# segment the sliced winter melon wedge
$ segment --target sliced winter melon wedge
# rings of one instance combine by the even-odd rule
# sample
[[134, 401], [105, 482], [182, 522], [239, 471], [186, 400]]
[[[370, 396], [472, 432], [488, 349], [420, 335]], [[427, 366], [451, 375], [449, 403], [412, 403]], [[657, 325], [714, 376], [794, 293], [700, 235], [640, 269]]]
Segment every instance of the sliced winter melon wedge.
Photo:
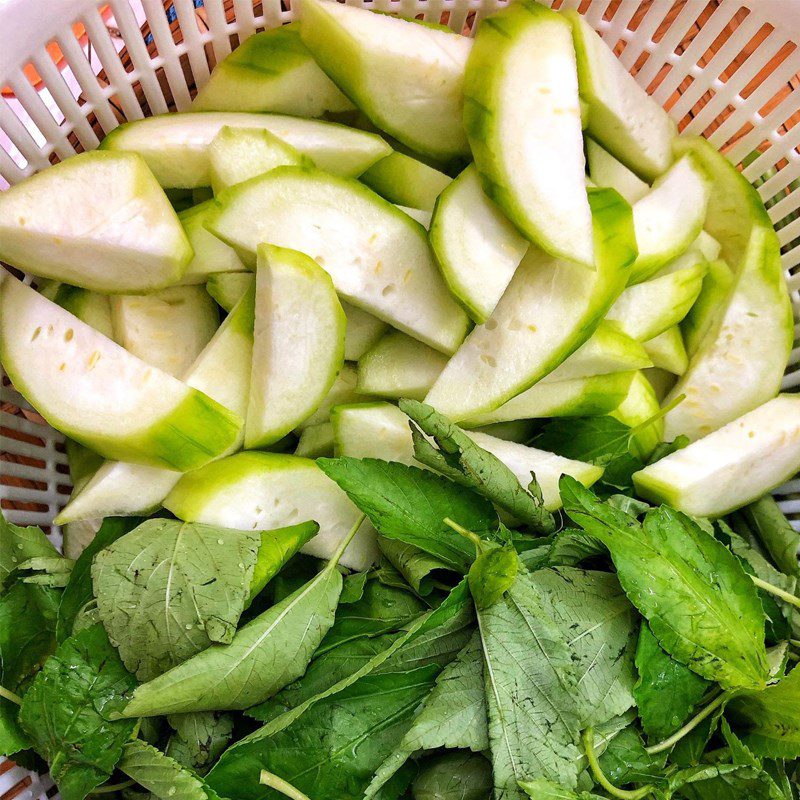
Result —
[[650, 185], [641, 179], [634, 173], [591, 138], [586, 138], [586, 152], [590, 178], [598, 187], [607, 187], [615, 189], [632, 205], [645, 196], [651, 189]]
[[346, 320], [330, 277], [313, 259], [300, 252], [263, 244], [258, 247], [256, 282], [254, 345], [249, 399], [245, 428], [245, 448], [250, 449], [264, 447], [278, 441], [314, 413], [325, 399], [343, 365]]
[[358, 361], [387, 331], [388, 325], [367, 312], [344, 301], [340, 301], [347, 320], [347, 326], [345, 338], [345, 361]]
[[432, 211], [437, 198], [452, 180], [449, 176], [416, 159], [402, 153], [395, 152], [370, 167], [360, 176], [360, 180], [390, 202], [415, 209]]
[[[408, 417], [396, 406], [386, 403], [339, 406], [332, 418], [336, 446], [338, 454], [360, 458], [381, 458], [419, 466], [415, 459]], [[562, 506], [557, 484], [561, 475], [569, 474], [589, 487], [602, 475], [602, 468], [582, 462], [561, 457], [551, 453], [475, 431], [467, 431], [468, 435], [481, 447], [499, 458], [517, 477], [523, 486], [528, 486], [533, 471], [541, 487], [546, 508], [554, 510]]]
[[588, 104], [587, 132], [607, 150], [641, 177], [650, 181], [666, 171], [672, 160], [671, 146], [676, 133], [676, 127], [667, 114], [634, 79], [610, 48], [577, 12], [569, 11], [565, 13], [572, 23], [579, 75], [580, 95]]
[[5, 272], [0, 274], [0, 360], [16, 388], [54, 428], [106, 457], [183, 470], [198, 468], [233, 445], [242, 427], [242, 419], [202, 393], [144, 362]]
[[115, 340], [133, 355], [175, 377], [181, 379], [211, 339], [219, 325], [219, 313], [216, 305], [203, 286], [176, 286], [148, 295], [116, 295], [111, 298], [111, 316]]
[[209, 145], [223, 126], [266, 130], [313, 160], [318, 167], [339, 175], [356, 176], [380, 159], [392, 152], [390, 146], [379, 136], [332, 123], [273, 114], [256, 114], [229, 112], [204, 112], [200, 113], [170, 113], [123, 124], [108, 135], [100, 145], [103, 150], [136, 152], [143, 157], [162, 186], [188, 188], [211, 186]]
[[208, 223], [211, 231], [235, 248], [249, 265], [254, 264], [256, 247], [263, 242], [297, 250], [314, 258], [331, 276], [338, 293], [353, 304], [443, 352], [452, 353], [464, 338], [469, 322], [466, 314], [451, 296], [437, 268], [423, 227], [358, 181], [333, 176], [319, 170], [296, 167], [280, 167], [264, 175], [234, 187], [218, 197], [219, 213]]
[[673, 326], [662, 333], [644, 343], [644, 348], [651, 360], [654, 367], [666, 370], [675, 375], [682, 375], [688, 367], [688, 358], [679, 326]]
[[689, 514], [705, 517], [719, 517], [757, 499], [795, 475], [800, 469], [800, 395], [782, 394], [723, 426], [719, 429], [634, 474], [634, 481], [639, 495], [656, 502], [663, 502]]
[[360, 402], [363, 398], [357, 390], [357, 371], [355, 365], [349, 363], [345, 363], [324, 400], [314, 413], [297, 427], [302, 431], [306, 428], [330, 421], [332, 411], [339, 405]]
[[205, 226], [206, 219], [216, 211], [216, 205], [211, 201], [206, 201], [200, 204], [184, 210], [178, 216], [193, 250], [193, 256], [187, 267], [181, 280], [181, 284], [199, 284], [207, 280], [209, 276], [224, 273], [244, 271], [246, 268], [234, 250], [208, 231]]
[[576, 263], [555, 258], [534, 247], [530, 248], [517, 269], [508, 287], [488, 320], [474, 329], [450, 361], [426, 398], [426, 402], [456, 422], [486, 414], [534, 384], [557, 367], [590, 337], [599, 322], [619, 295], [628, 276], [628, 267], [635, 253], [630, 207], [613, 189], [591, 189], [590, 194], [594, 215], [597, 261], [596, 269], [590, 270]]
[[[342, 490], [322, 472], [312, 460], [291, 455], [255, 452], [245, 452], [213, 462], [202, 469], [184, 475], [164, 502], [164, 506], [181, 519], [236, 529], [269, 530], [313, 520], [321, 526], [318, 535], [302, 548], [302, 552], [321, 558], [328, 558], [357, 520], [361, 513]], [[365, 523], [348, 547], [341, 561], [343, 565], [356, 570], [368, 569], [378, 558], [374, 529]]]
[[472, 44], [470, 39], [436, 27], [334, 2], [307, 0], [301, 10], [301, 37], [317, 62], [338, 86], [379, 129], [385, 131], [416, 152], [441, 160], [470, 153], [462, 123], [464, 69]]
[[[109, 461], [102, 464], [89, 481], [81, 487], [77, 486], [69, 502], [56, 519], [57, 524], [96, 517], [114, 516], [145, 515], [157, 510], [180, 478], [181, 473], [160, 468], [118, 461]], [[223, 322], [209, 343], [184, 377], [187, 384], [205, 393], [243, 419], [247, 406], [252, 356], [254, 307], [253, 292], [249, 292], [237, 305]], [[243, 439], [243, 430], [227, 451], [232, 453], [239, 448]]]
[[110, 300], [108, 296], [85, 289], [64, 284], [58, 284], [53, 287], [52, 296], [40, 288], [43, 294], [54, 302], [109, 338], [114, 339], [114, 332], [112, 324]]
[[230, 312], [233, 308], [245, 294], [250, 286], [254, 283], [254, 275], [250, 272], [230, 272], [210, 275], [206, 284], [206, 289], [208, 293], [218, 304], [223, 309]]
[[329, 457], [334, 455], [334, 441], [333, 428], [330, 421], [307, 427], [301, 432], [294, 454], [302, 457], [315, 459], [319, 457]]
[[681, 323], [681, 329], [689, 356], [693, 355], [706, 335], [723, 312], [734, 281], [734, 276], [729, 266], [723, 260], [716, 260], [709, 263], [700, 293], [686, 316]]
[[208, 81], [199, 91], [192, 105], [194, 111], [272, 112], [302, 117], [318, 117], [327, 112], [340, 112], [352, 109], [352, 105], [318, 66], [300, 38], [299, 24], [295, 23], [277, 27], [252, 36], [242, 43], [214, 69]]
[[592, 267], [594, 262], [591, 212], [586, 196], [585, 167], [576, 64], [570, 25], [564, 17], [530, 0], [521, 0], [491, 15], [480, 24], [466, 69], [464, 123], [476, 165], [486, 191], [525, 236], [550, 254]]
[[313, 166], [313, 162], [290, 145], [283, 141], [266, 129], [244, 128], [235, 128], [224, 125], [209, 144], [210, 174], [211, 186], [215, 195], [231, 186], [280, 166], [291, 165], [300, 165]]
[[664, 428], [664, 423], [659, 413], [660, 408], [654, 389], [642, 370], [633, 374], [626, 396], [615, 409], [608, 414], [631, 428], [637, 429], [634, 438], [642, 455], [646, 457], [650, 455], [661, 440]]
[[470, 164], [441, 194], [437, 200], [429, 230], [429, 239], [443, 274], [451, 291], [464, 306], [473, 320], [479, 323], [485, 322], [493, 311], [529, 246], [527, 242], [484, 192], [475, 166]]
[[192, 256], [192, 249], [163, 191], [142, 159], [132, 154], [96, 152], [76, 156], [39, 173], [0, 194], [0, 259], [21, 270], [100, 292], [143, 292], [155, 290], [178, 281]]

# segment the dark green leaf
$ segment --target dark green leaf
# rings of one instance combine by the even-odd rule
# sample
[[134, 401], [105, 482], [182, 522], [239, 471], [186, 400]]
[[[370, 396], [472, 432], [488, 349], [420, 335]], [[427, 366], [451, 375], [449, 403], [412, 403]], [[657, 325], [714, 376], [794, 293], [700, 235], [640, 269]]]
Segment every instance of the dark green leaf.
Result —
[[233, 729], [233, 718], [228, 714], [217, 712], [197, 712], [188, 714], [170, 715], [168, 721], [174, 732], [171, 736], [166, 748], [166, 754], [182, 765], [202, 775], [206, 773], [217, 760], [229, 743]]
[[560, 786], [546, 779], [536, 779], [529, 781], [524, 781], [520, 782], [520, 786], [528, 795], [533, 800], [603, 800], [599, 796], [588, 792], [577, 792]]
[[340, 606], [356, 603], [362, 599], [367, 582], [370, 577], [370, 573], [365, 571], [364, 572], [352, 573], [344, 578], [343, 587], [339, 602]]
[[368, 516], [375, 527], [383, 536], [410, 544], [434, 556], [450, 568], [465, 574], [474, 559], [474, 546], [443, 522], [448, 517], [479, 536], [489, 538], [499, 527], [496, 512], [487, 500], [429, 471], [393, 462], [343, 457], [336, 459], [317, 459], [319, 467], [345, 491], [353, 502]]
[[680, 796], [689, 800], [785, 800], [783, 794], [769, 775], [761, 768], [731, 764], [722, 764], [695, 768], [689, 776], [676, 775], [673, 780], [679, 787]]
[[139, 525], [143, 520], [136, 518], [118, 518], [110, 517], [105, 519], [94, 538], [77, 559], [70, 575], [70, 579], [63, 593], [58, 610], [58, 619], [56, 629], [57, 640], [60, 644], [73, 633], [73, 625], [80, 610], [94, 598], [91, 576], [92, 562], [96, 554]]
[[793, 529], [772, 496], [767, 495], [759, 500], [743, 508], [738, 514], [745, 522], [763, 544], [776, 566], [786, 574], [800, 577], [800, 562], [798, 562], [798, 552], [800, 548], [800, 534]]
[[640, 735], [634, 727], [628, 727], [612, 739], [600, 758], [600, 765], [603, 772], [613, 785], [622, 786], [631, 783], [646, 783], [654, 785], [664, 784], [663, 770], [667, 757], [667, 752], [657, 755], [650, 755], [646, 751]]
[[511, 587], [517, 575], [519, 563], [517, 553], [513, 548], [505, 547], [490, 549], [478, 556], [468, 572], [468, 580], [470, 591], [478, 609], [487, 608], [500, 600], [505, 592]]
[[450, 569], [446, 563], [418, 548], [395, 539], [379, 536], [378, 543], [382, 552], [391, 564], [397, 569], [404, 579], [420, 596], [425, 597], [431, 593], [437, 583], [446, 585], [453, 583], [453, 577], [457, 574]]
[[558, 533], [550, 548], [548, 555], [548, 564], [552, 566], [576, 566], [586, 559], [597, 557], [607, 553], [606, 547], [597, 539], [579, 529], [569, 528]]
[[674, 660], [663, 650], [645, 622], [642, 622], [636, 654], [636, 663], [639, 679], [634, 688], [634, 695], [644, 731], [650, 739], [656, 742], [666, 738], [680, 728], [708, 690], [711, 684], [684, 665]]
[[433, 757], [425, 761], [412, 785], [413, 800], [486, 800], [490, 797], [492, 789], [492, 776], [490, 763], [481, 755], [465, 752], [456, 752]]
[[39, 557], [61, 558], [58, 552], [39, 527], [32, 526], [23, 528], [7, 522], [0, 511], [0, 591], [2, 590], [9, 575], [27, 560]]
[[[430, 406], [414, 400], [399, 400], [400, 409], [413, 420], [411, 427], [416, 459], [453, 480], [482, 494], [517, 519], [539, 531], [547, 533], [554, 531], [556, 526], [554, 517], [544, 507], [541, 494], [537, 495], [523, 487], [513, 472], [498, 458], [477, 445], [465, 432]], [[434, 439], [438, 450], [424, 437], [423, 432]]]
[[560, 486], [565, 509], [571, 519], [607, 546], [617, 569], [619, 579], [630, 600], [648, 620], [652, 630], [662, 647], [676, 659], [707, 679], [718, 681], [724, 688], [762, 688], [769, 674], [764, 641], [764, 616], [755, 587], [734, 555], [690, 518], [665, 506], [649, 511], [642, 525], [633, 517], [598, 500], [595, 495], [569, 476], [563, 476]]
[[134, 727], [134, 720], [115, 720], [114, 716], [124, 708], [127, 694], [135, 687], [135, 680], [125, 669], [101, 625], [95, 625], [66, 640], [46, 662], [26, 693], [20, 713], [20, 722], [38, 752], [48, 761], [51, 774], [65, 800], [81, 800], [110, 776]]

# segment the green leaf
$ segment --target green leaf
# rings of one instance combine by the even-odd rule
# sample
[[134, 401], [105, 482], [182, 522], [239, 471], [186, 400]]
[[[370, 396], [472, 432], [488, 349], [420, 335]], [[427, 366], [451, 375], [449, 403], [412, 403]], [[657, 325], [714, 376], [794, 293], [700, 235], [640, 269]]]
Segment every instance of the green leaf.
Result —
[[138, 518], [109, 517], [104, 520], [97, 533], [77, 559], [71, 572], [69, 581], [63, 593], [58, 610], [58, 618], [56, 628], [56, 635], [59, 643], [65, 641], [73, 632], [73, 628], [77, 615], [94, 597], [91, 575], [92, 562], [96, 554], [139, 525], [143, 521]]
[[550, 566], [576, 566], [587, 559], [603, 555], [607, 553], [605, 546], [597, 539], [578, 529], [568, 528], [558, 533], [550, 547], [547, 560]]
[[49, 762], [50, 772], [64, 800], [81, 800], [110, 776], [134, 727], [134, 720], [114, 720], [115, 715], [124, 707], [127, 693], [135, 687], [135, 680], [125, 669], [101, 625], [95, 625], [67, 639], [45, 663], [25, 695], [20, 713], [20, 721], [35, 749]]
[[463, 574], [467, 572], [475, 556], [474, 546], [443, 522], [447, 517], [482, 537], [490, 537], [499, 525], [496, 512], [487, 500], [429, 471], [393, 462], [343, 457], [335, 459], [317, 459], [318, 466], [347, 493], [350, 498], [369, 518], [380, 534], [414, 546], [434, 556], [449, 567]]
[[659, 785], [666, 783], [663, 772], [668, 753], [653, 755], [647, 754], [639, 732], [633, 727], [627, 727], [611, 740], [599, 760], [601, 769], [611, 783], [617, 786], [623, 786], [630, 783], [641, 783]]
[[762, 608], [754, 586], [734, 555], [690, 518], [665, 506], [649, 511], [642, 525], [635, 518], [599, 501], [595, 495], [569, 476], [563, 476], [560, 485], [565, 511], [573, 521], [608, 546], [621, 583], [628, 597], [648, 621], [661, 646], [676, 659], [707, 679], [717, 681], [725, 688], [763, 688], [769, 674], [764, 641], [764, 620]]
[[180, 713], [195, 711], [244, 709], [262, 702], [303, 674], [316, 649], [332, 625], [342, 585], [342, 578], [335, 559], [305, 585], [240, 628], [228, 645], [215, 644], [165, 673], [138, 687], [124, 713], [130, 717]]
[[674, 660], [663, 650], [645, 621], [641, 626], [636, 654], [636, 666], [639, 677], [633, 691], [644, 731], [651, 740], [656, 742], [666, 738], [680, 728], [706, 693], [711, 684], [684, 665]]
[[40, 557], [61, 559], [60, 555], [54, 546], [47, 538], [40, 528], [33, 526], [23, 528], [7, 522], [0, 511], [0, 590], [1, 592], [10, 573], [19, 568], [22, 563], [31, 559]]
[[414, 546], [395, 539], [379, 536], [378, 544], [383, 554], [388, 560], [403, 577], [406, 582], [422, 597], [426, 597], [434, 590], [436, 583], [453, 583], [452, 576], [456, 574], [445, 562]]
[[230, 714], [216, 712], [196, 712], [187, 714], [169, 715], [168, 721], [174, 732], [169, 739], [165, 753], [183, 766], [187, 767], [201, 775], [208, 771], [226, 748], [231, 738], [233, 730], [233, 720]]
[[531, 574], [530, 579], [540, 593], [546, 611], [563, 633], [572, 655], [577, 685], [574, 697], [581, 720], [581, 727], [594, 727], [622, 714], [634, 705], [633, 687], [636, 679], [634, 667], [638, 615], [627, 599], [615, 576], [610, 573], [563, 567], [555, 569], [544, 569]]
[[469, 571], [468, 576], [469, 587], [477, 608], [482, 609], [487, 608], [500, 600], [505, 592], [512, 586], [518, 571], [519, 560], [516, 551], [512, 548], [504, 547], [490, 549], [478, 556]]
[[340, 608], [345, 605], [356, 603], [363, 598], [364, 593], [367, 582], [371, 576], [369, 572], [363, 571], [364, 572], [353, 573], [345, 577], [343, 583], [343, 588], [339, 599]]
[[732, 764], [717, 764], [692, 768], [678, 773], [671, 778], [670, 783], [674, 790], [679, 791], [679, 796], [688, 800], [763, 800], [786, 800], [782, 793], [770, 776], [761, 768]]
[[412, 789], [414, 800], [488, 800], [492, 790], [491, 764], [481, 755], [465, 752], [443, 754], [429, 759], [425, 761], [413, 783]]
[[162, 800], [217, 800], [217, 796], [205, 786], [202, 780], [172, 758], [142, 740], [135, 739], [125, 744], [122, 758], [118, 765], [119, 769], [150, 792], [152, 797]]
[[249, 606], [252, 601], [279, 572], [297, 552], [318, 533], [319, 525], [315, 522], [311, 521], [280, 529], [261, 532], [259, 546], [250, 586], [250, 590], [246, 605]]
[[378, 792], [412, 756], [420, 752], [441, 748], [469, 750], [476, 752], [485, 751], [489, 748], [486, 705], [480, 637], [477, 632], [454, 660], [441, 672], [433, 689], [400, 743], [377, 770], [365, 794], [367, 799], [375, 797]]
[[528, 795], [533, 800], [603, 800], [599, 796], [588, 792], [578, 792], [562, 787], [557, 784], [545, 779], [535, 779], [533, 780], [520, 782], [520, 786]]
[[728, 706], [730, 716], [744, 731], [743, 741], [757, 755], [772, 758], [800, 758], [800, 668], [796, 667], [776, 684], [769, 686], [761, 692], [748, 692], [735, 697]]
[[765, 547], [776, 566], [785, 574], [800, 577], [800, 562], [798, 562], [798, 553], [800, 549], [800, 533], [794, 530], [771, 495], [765, 495], [763, 498], [743, 508], [736, 516], [743, 520]]
[[520, 573], [512, 586], [499, 602], [478, 612], [483, 651], [490, 740], [494, 777], [495, 795], [506, 800], [524, 797], [517, 784], [540, 776], [570, 788], [576, 787], [580, 752], [576, 746], [580, 724], [576, 700], [577, 682], [573, 661], [564, 632], [550, 615], [539, 592], [525, 573]]
[[[452, 480], [478, 492], [520, 521], [544, 533], [551, 533], [556, 527], [554, 516], [544, 508], [541, 496], [536, 496], [522, 486], [513, 472], [498, 458], [477, 445], [464, 431], [430, 406], [417, 401], [404, 399], [399, 401], [399, 407], [414, 421], [411, 425], [415, 456], [418, 461], [442, 473]], [[434, 439], [438, 450], [424, 437], [423, 432]]]
[[258, 531], [239, 531], [168, 519], [150, 519], [95, 555], [91, 573], [100, 616], [112, 642], [118, 649], [125, 665], [141, 681], [148, 681], [190, 658], [215, 642], [230, 643], [249, 593], [260, 537]]
[[[0, 686], [19, 696], [24, 696], [30, 679], [55, 649], [54, 621], [49, 610], [49, 590], [16, 582], [0, 594]], [[11, 755], [31, 745], [18, 722], [19, 706], [5, 698], [0, 698], [0, 755]]]

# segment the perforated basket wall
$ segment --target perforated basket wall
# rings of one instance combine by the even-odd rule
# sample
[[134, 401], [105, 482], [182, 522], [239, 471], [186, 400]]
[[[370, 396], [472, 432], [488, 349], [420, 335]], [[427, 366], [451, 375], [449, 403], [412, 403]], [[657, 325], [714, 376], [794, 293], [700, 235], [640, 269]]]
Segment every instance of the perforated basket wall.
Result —
[[[186, 111], [197, 88], [205, 83], [213, 66], [252, 33], [293, 20], [291, 0], [1, 0], [0, 5], [0, 182], [0, 189], [77, 152], [95, 148], [102, 137], [121, 122], [171, 110]], [[577, 7], [651, 95], [668, 110], [683, 132], [706, 135], [757, 186], [778, 232], [796, 319], [800, 321], [800, 99], [800, 0], [542, 0], [553, 7]], [[0, 502], [10, 521], [48, 526], [70, 492], [61, 436], [48, 427], [4, 379], [0, 395]], [[495, 0], [347, 0], [351, 3], [446, 24], [469, 35], [481, 19], [503, 4]], [[0, 800], [30, 800], [54, 792], [51, 782], [0, 759]], [[793, 480], [777, 491], [782, 506], [800, 529], [800, 480]], [[796, 345], [783, 383], [788, 391], [800, 386], [800, 327], [796, 326]], [[34, 89], [29, 78], [32, 68], [36, 76]]]

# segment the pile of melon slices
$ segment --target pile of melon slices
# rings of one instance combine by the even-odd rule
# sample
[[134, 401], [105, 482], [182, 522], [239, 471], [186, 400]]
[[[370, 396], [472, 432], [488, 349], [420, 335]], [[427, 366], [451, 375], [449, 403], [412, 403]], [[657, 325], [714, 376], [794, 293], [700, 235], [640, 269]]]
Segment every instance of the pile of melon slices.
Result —
[[[0, 289], [0, 360], [17, 389], [72, 445], [75, 491], [59, 522], [168, 509], [182, 518], [241, 528], [274, 528], [312, 517], [323, 527], [312, 554], [327, 556], [358, 513], [312, 459], [330, 452], [408, 461], [413, 458], [406, 419], [392, 402], [402, 397], [421, 398], [471, 431], [479, 443], [508, 463], [522, 480], [535, 471], [549, 508], [559, 507], [557, 476], [568, 472], [590, 485], [603, 470], [529, 447], [530, 419], [610, 414], [634, 428], [645, 452], [682, 433], [697, 443], [644, 470], [637, 484], [644, 495], [713, 516], [768, 490], [799, 468], [797, 403], [786, 399], [779, 412], [762, 412], [740, 442], [736, 420], [776, 396], [792, 343], [792, 315], [782, 276], [778, 239], [758, 194], [727, 160], [702, 139], [679, 137], [666, 113], [638, 86], [595, 32], [574, 12], [559, 13], [525, 0], [481, 20], [474, 40], [443, 27], [320, 0], [304, 0], [300, 22], [253, 36], [218, 65], [188, 111], [128, 122], [109, 134], [95, 153], [79, 154], [0, 195], [0, 260], [35, 277], [35, 290], [4, 271]], [[343, 563], [362, 568], [376, 555], [372, 532], [362, 531]], [[692, 502], [717, 467], [735, 478], [699, 510]]]

